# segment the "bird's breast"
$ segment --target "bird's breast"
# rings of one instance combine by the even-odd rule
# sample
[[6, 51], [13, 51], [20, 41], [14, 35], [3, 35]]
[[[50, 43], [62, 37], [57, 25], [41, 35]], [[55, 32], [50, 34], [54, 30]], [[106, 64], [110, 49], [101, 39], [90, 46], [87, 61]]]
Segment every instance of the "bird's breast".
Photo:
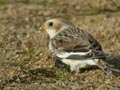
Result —
[[49, 44], [49, 48], [50, 50], [54, 50], [53, 46], [52, 45], [50, 40]]

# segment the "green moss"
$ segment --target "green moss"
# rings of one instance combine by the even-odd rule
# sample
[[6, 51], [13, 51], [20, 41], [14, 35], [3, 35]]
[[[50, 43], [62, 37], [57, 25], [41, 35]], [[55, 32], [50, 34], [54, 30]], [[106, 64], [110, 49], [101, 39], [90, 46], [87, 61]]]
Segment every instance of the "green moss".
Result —
[[3, 68], [5, 67], [1, 64], [0, 65], [0, 70]]
[[9, 1], [7, 0], [0, 0], [0, 4], [3, 5], [9, 3]]
[[64, 81], [69, 80], [70, 76], [66, 69], [62, 69], [58, 68], [60, 69], [56, 69], [55, 75], [56, 74], [58, 80]]

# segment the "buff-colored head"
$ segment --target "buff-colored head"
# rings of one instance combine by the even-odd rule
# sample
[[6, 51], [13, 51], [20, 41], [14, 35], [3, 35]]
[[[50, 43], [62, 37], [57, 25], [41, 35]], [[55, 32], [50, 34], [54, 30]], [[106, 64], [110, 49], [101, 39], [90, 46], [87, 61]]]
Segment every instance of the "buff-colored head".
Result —
[[56, 19], [51, 19], [46, 21], [40, 28], [40, 30], [44, 31], [44, 30], [49, 34], [50, 38], [54, 37], [58, 31], [63, 30], [61, 29], [66, 28], [74, 25], [71, 24], [71, 23], [63, 19], [58, 19], [60, 18]]

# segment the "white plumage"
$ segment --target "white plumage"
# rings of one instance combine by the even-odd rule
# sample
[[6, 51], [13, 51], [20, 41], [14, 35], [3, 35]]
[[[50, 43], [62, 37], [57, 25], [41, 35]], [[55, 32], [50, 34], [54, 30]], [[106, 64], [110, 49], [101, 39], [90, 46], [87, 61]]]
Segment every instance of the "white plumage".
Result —
[[80, 68], [88, 68], [90, 66], [97, 65], [98, 61], [98, 59], [93, 59], [95, 60], [92, 59], [80, 60], [66, 59], [62, 59], [62, 63], [63, 62], [68, 65], [70, 65], [70, 70], [72, 71], [76, 71], [78, 73]]

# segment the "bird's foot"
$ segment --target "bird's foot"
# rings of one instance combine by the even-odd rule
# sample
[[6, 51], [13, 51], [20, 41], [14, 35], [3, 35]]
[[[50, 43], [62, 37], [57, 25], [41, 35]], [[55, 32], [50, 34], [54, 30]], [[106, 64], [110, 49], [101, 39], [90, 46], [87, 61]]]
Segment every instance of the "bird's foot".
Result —
[[105, 71], [109, 73], [107, 74], [112, 74], [116, 76], [120, 76], [120, 70], [114, 68], [108, 67], [104, 70], [107, 70]]

